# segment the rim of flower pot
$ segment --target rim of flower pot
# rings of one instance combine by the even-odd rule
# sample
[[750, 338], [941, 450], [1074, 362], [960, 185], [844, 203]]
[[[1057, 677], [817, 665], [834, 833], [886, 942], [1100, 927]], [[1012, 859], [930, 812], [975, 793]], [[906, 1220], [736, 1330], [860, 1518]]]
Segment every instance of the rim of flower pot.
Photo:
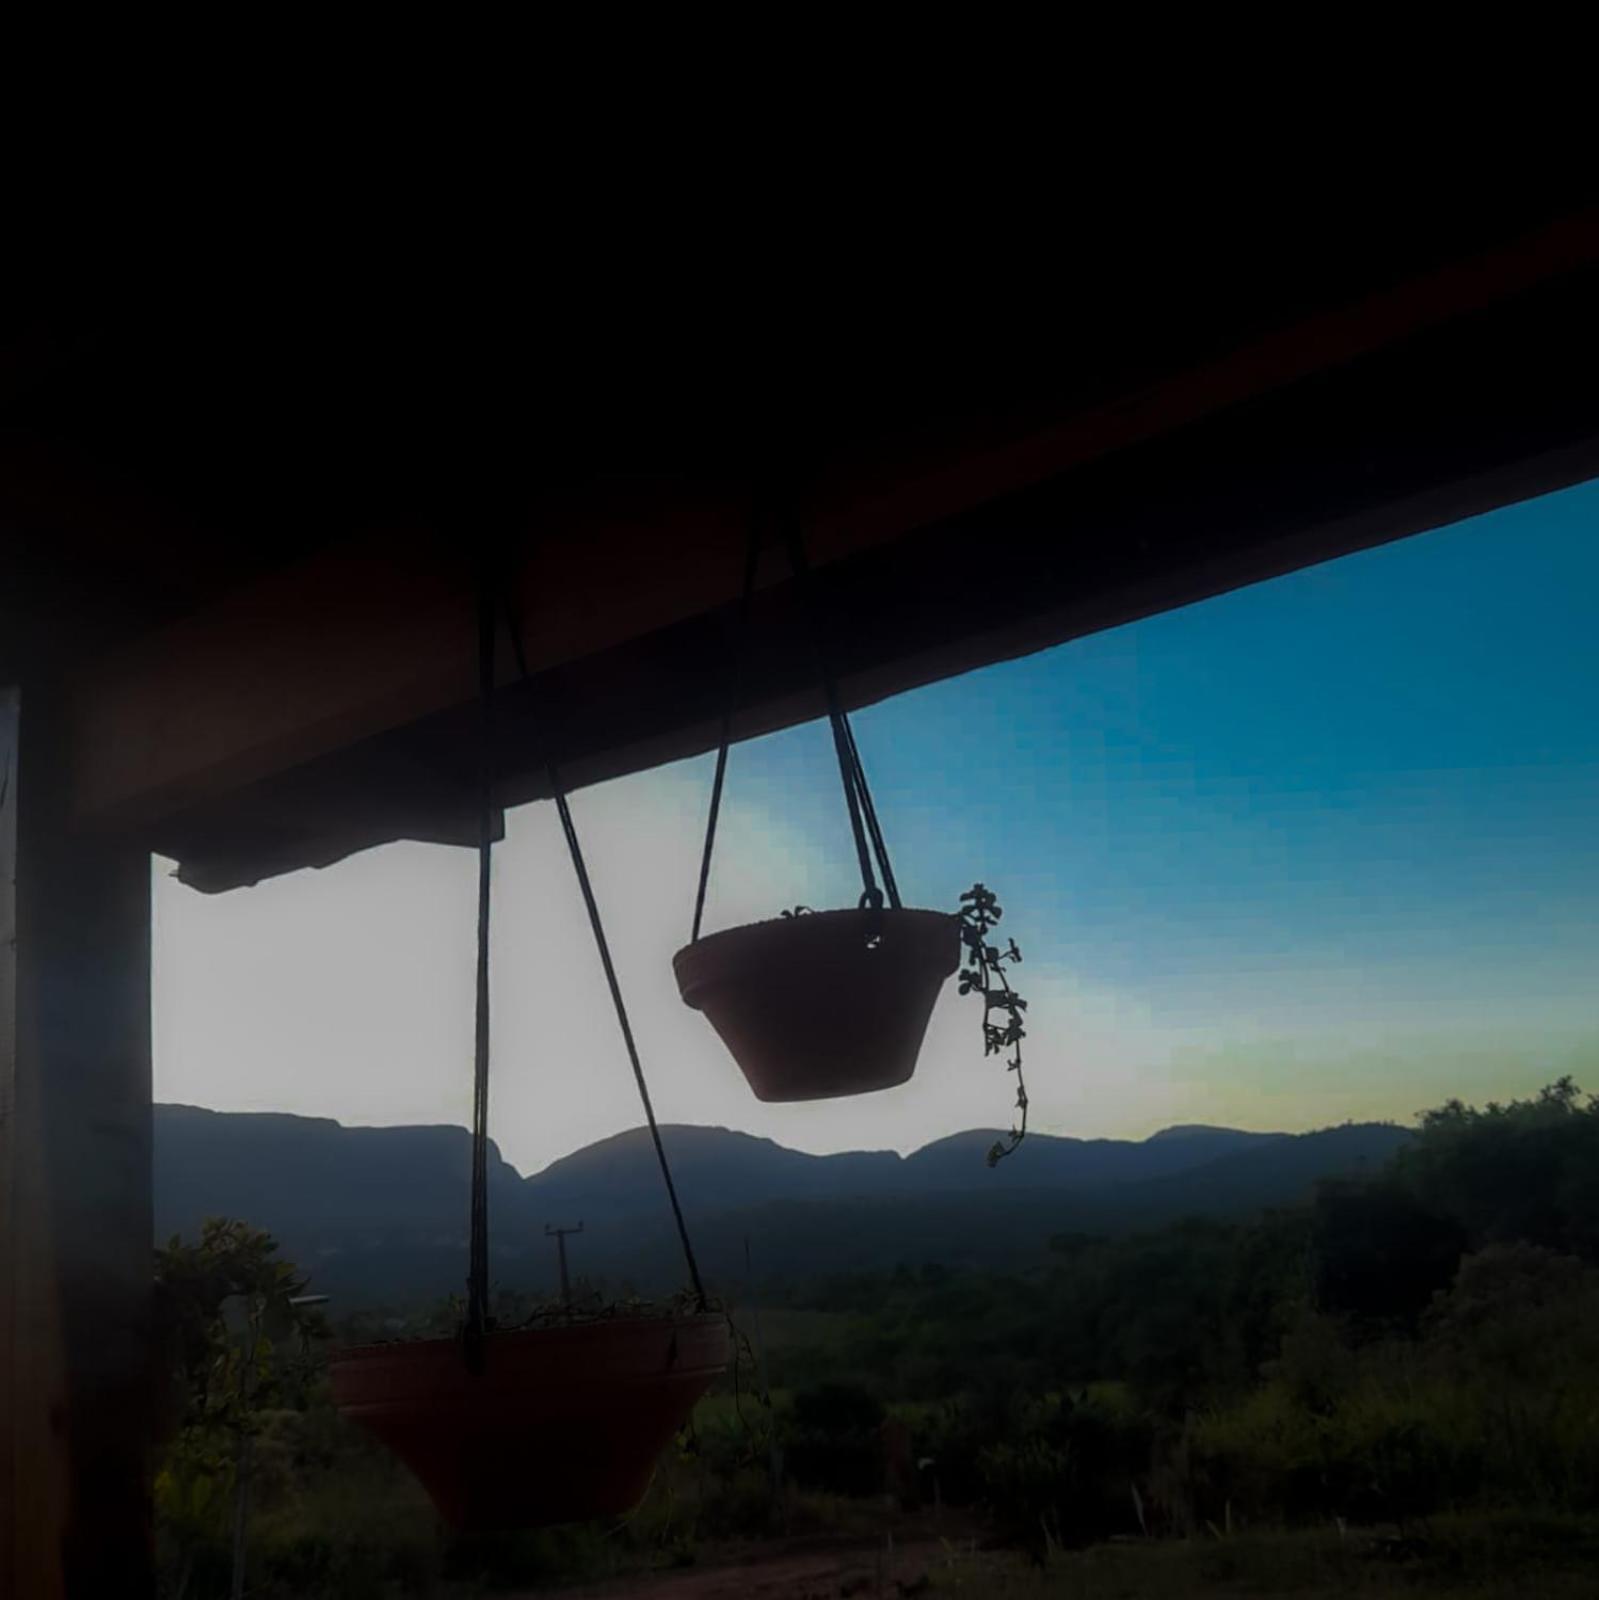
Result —
[[[609, 1311], [528, 1326], [491, 1328], [484, 1336], [485, 1358], [492, 1363], [494, 1355], [517, 1354], [524, 1348], [537, 1346], [542, 1359], [600, 1344], [623, 1346], [652, 1342], [657, 1336], [672, 1333], [706, 1334], [721, 1331], [726, 1342], [726, 1316], [716, 1311], [678, 1313]], [[464, 1369], [464, 1344], [458, 1335], [430, 1335], [361, 1342], [339, 1348], [329, 1357], [330, 1365], [365, 1362], [404, 1356], [441, 1363], [460, 1361]]]
[[[891, 953], [924, 954], [943, 968], [939, 978], [949, 977], [959, 965], [958, 917], [947, 912], [915, 908], [852, 908], [799, 912], [719, 930], [681, 948], [672, 959], [684, 1003], [702, 1010], [705, 990], [760, 972], [772, 961], [793, 960], [810, 945], [816, 953], [840, 953], [840, 931], [846, 928], [859, 928], [862, 956]], [[938, 946], [947, 941], [947, 967]]]

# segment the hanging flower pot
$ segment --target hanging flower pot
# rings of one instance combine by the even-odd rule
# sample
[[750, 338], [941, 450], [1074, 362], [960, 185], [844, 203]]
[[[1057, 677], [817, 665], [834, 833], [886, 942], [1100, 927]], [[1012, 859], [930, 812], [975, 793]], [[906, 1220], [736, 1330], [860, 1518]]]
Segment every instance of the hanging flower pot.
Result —
[[[329, 1363], [334, 1399], [340, 1413], [376, 1436], [415, 1474], [447, 1522], [466, 1532], [539, 1526], [625, 1512], [643, 1497], [656, 1456], [688, 1419], [696, 1401], [729, 1364], [732, 1342], [726, 1317], [711, 1313], [650, 1100], [642, 1066], [566, 795], [553, 760], [547, 762], [549, 781], [656, 1151], [697, 1308], [693, 1314], [574, 1313], [567, 1305], [536, 1326], [497, 1328], [489, 1314], [488, 1124], [493, 707], [497, 592], [487, 571], [480, 594], [478, 655], [482, 744], [479, 778], [477, 973], [468, 1296], [460, 1337], [350, 1347]], [[519, 631], [511, 614], [512, 644], [526, 672]]]
[[864, 909], [790, 915], [709, 935], [679, 950], [673, 966], [684, 1003], [705, 1013], [761, 1101], [785, 1102], [854, 1095], [901, 1085], [912, 1076], [938, 991], [960, 963], [961, 938], [957, 917], [927, 910]]
[[[677, 952], [673, 965], [684, 1003], [705, 1013], [761, 1101], [792, 1102], [865, 1093], [901, 1085], [912, 1076], [939, 989], [968, 953], [960, 991], [985, 995], [985, 1051], [1013, 1047], [1021, 1125], [989, 1154], [992, 1162], [1013, 1150], [1025, 1132], [1025, 1091], [1020, 1078], [1021, 1002], [1002, 975], [1005, 962], [1021, 959], [1019, 951], [1000, 952], [986, 941], [1000, 914], [992, 895], [978, 884], [954, 914], [904, 908], [857, 742], [832, 671], [798, 524], [789, 512], [782, 520], [789, 561], [812, 625], [814, 651], [862, 884], [859, 908], [816, 914], [801, 908], [780, 918], [700, 937], [738, 699], [736, 654], [712, 784], [690, 944]], [[740, 621], [747, 625], [760, 556], [760, 525], [752, 522], [746, 557]], [[1006, 1024], [993, 1023], [995, 1011], [1007, 1013]]]
[[648, 1484], [656, 1456], [686, 1422], [698, 1398], [727, 1366], [732, 1352], [726, 1318], [709, 1314], [616, 1318], [485, 1334], [481, 1373], [470, 1370], [459, 1338], [372, 1345], [345, 1350], [330, 1363], [333, 1394], [340, 1413], [377, 1436], [416, 1476], [447, 1523], [464, 1532], [533, 1527], [626, 1512], [639, 1502]]

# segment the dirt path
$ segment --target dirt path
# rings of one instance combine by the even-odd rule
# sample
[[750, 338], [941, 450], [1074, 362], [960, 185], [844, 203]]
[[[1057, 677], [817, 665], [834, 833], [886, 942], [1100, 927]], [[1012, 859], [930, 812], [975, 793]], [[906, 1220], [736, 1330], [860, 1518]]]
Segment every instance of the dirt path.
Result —
[[546, 1593], [537, 1600], [715, 1600], [834, 1600], [854, 1596], [862, 1600], [920, 1595], [929, 1588], [928, 1571], [943, 1555], [937, 1542], [918, 1542], [886, 1550], [882, 1543], [849, 1546], [833, 1542], [826, 1545], [762, 1553], [745, 1562], [709, 1569], [688, 1571], [565, 1590], [554, 1596]]

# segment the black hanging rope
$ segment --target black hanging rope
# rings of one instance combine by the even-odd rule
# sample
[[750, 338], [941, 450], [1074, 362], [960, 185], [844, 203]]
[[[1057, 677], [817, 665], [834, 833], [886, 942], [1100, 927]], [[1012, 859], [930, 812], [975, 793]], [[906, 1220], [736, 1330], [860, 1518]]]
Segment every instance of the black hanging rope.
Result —
[[867, 828], [870, 834], [889, 904], [893, 909], [901, 909], [901, 900], [887, 850], [886, 844], [870, 792], [852, 726], [846, 714], [842, 714], [841, 719]]
[[492, 574], [486, 567], [480, 579], [478, 643], [479, 688], [478, 871], [473, 1113], [468, 1300], [465, 1330], [466, 1356], [472, 1370], [481, 1371], [489, 1317], [488, 1254], [487, 1144], [488, 1140], [490, 903], [493, 821], [493, 702], [495, 667], [495, 598]]
[[553, 760], [547, 763], [548, 777], [581, 890], [652, 1139], [673, 1215], [698, 1309], [705, 1310], [707, 1298], [661, 1136], [638, 1051], [570, 809]]
[[[814, 585], [797, 518], [788, 512], [783, 519], [783, 539], [809, 626], [813, 654], [822, 685], [863, 886], [861, 905], [875, 910], [883, 907], [885, 891], [889, 907], [899, 909], [902, 902], [849, 717], [843, 707], [823, 636]], [[732, 723], [739, 690], [741, 649], [734, 647], [728, 706], [724, 714], [706, 829], [692, 931], [693, 941], [699, 939], [725, 778]], [[740, 637], [746, 628], [759, 548], [758, 523], [752, 521], [739, 623]]]
[[737, 709], [742, 675], [743, 650], [761, 546], [760, 521], [752, 516], [748, 535], [744, 576], [737, 617], [729, 650], [729, 693], [722, 720], [693, 918], [691, 942], [697, 942], [700, 936], [727, 766], [733, 719]]
[[[698, 1309], [706, 1310], [707, 1298], [664, 1146], [638, 1050], [568, 800], [553, 758], [545, 757], [546, 773], [576, 874], [646, 1118]], [[519, 671], [524, 681], [530, 678], [518, 621], [507, 597], [506, 620]]]
[[842, 704], [825, 639], [812, 573], [806, 554], [798, 518], [790, 511], [784, 517], [785, 541], [810, 628], [813, 652], [822, 683], [863, 884], [862, 905], [879, 909], [883, 903], [883, 891], [878, 888], [873, 869], [874, 849], [891, 905], [898, 910], [900, 902], [851, 726]]

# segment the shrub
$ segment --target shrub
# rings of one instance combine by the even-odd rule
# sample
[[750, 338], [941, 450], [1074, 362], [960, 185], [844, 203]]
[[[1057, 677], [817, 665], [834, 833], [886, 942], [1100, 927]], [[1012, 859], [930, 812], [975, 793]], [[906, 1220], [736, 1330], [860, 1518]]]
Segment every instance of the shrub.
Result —
[[807, 1487], [852, 1495], [870, 1494], [881, 1490], [884, 1478], [881, 1430], [886, 1414], [880, 1401], [865, 1388], [846, 1384], [825, 1384], [795, 1395], [785, 1454], [795, 1480]]

